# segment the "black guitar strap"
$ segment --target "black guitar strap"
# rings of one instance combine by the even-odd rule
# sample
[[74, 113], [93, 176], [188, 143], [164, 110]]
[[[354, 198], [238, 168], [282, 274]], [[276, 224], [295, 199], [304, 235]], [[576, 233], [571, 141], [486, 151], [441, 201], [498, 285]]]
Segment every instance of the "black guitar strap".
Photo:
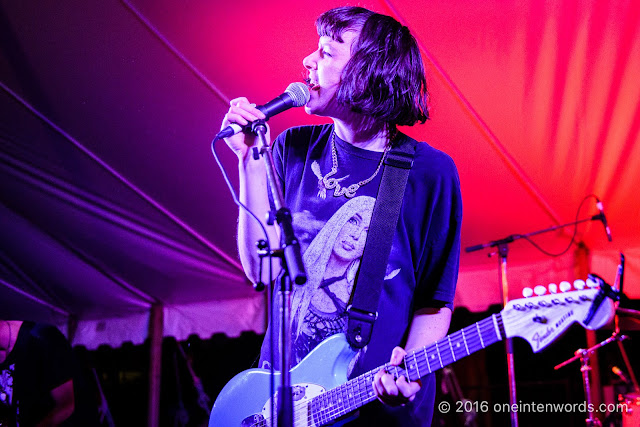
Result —
[[408, 176], [413, 163], [417, 141], [405, 135], [401, 135], [395, 146], [389, 151], [385, 160], [381, 181], [373, 211], [368, 234], [358, 274], [355, 281], [350, 304], [347, 308], [348, 317], [347, 340], [353, 348], [360, 349], [367, 345], [370, 340], [374, 323], [377, 317], [378, 304], [385, 275], [393, 238], [397, 225]]

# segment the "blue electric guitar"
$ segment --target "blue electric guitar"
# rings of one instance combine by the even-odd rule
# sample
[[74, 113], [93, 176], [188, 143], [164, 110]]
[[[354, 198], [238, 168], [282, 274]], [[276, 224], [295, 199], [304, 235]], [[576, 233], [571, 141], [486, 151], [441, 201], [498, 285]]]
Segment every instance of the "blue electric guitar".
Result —
[[[351, 419], [344, 417], [376, 398], [371, 385], [375, 374], [383, 367], [397, 378], [404, 376], [409, 381], [414, 381], [422, 377], [505, 338], [520, 337], [528, 341], [534, 352], [540, 351], [553, 341], [575, 321], [589, 329], [600, 328], [610, 321], [614, 311], [612, 302], [608, 297], [592, 305], [599, 291], [595, 287], [558, 294], [551, 294], [510, 301], [502, 311], [452, 334], [434, 343], [406, 355], [402, 367], [391, 366], [387, 364], [347, 381], [347, 366], [356, 353], [349, 346], [343, 334], [333, 336], [322, 342], [290, 371], [294, 403], [294, 427], [317, 427], [331, 424], [340, 425]], [[238, 374], [222, 390], [213, 407], [208, 427], [271, 427], [271, 406], [276, 407], [271, 400], [269, 371], [264, 369], [251, 369]], [[279, 374], [275, 384], [280, 383]]]

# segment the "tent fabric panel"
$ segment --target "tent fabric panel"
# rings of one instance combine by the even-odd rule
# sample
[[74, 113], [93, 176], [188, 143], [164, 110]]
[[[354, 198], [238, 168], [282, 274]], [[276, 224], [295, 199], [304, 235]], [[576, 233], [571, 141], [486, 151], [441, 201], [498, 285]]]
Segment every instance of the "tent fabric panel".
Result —
[[[179, 340], [185, 340], [194, 333], [203, 339], [209, 339], [213, 334], [222, 333], [232, 337], [238, 336], [242, 331], [254, 331], [261, 334], [266, 330], [265, 323], [266, 319], [264, 298], [263, 294], [256, 293], [252, 298], [168, 306], [163, 307], [164, 320], [163, 325], [163, 335], [173, 337]], [[81, 345], [91, 350], [103, 345], [118, 347], [125, 342], [130, 342], [136, 345], [144, 343], [148, 336], [149, 324], [149, 311], [121, 317], [107, 317], [95, 320], [80, 320], [73, 341], [73, 345]], [[66, 330], [65, 324], [59, 324], [62, 330]]]

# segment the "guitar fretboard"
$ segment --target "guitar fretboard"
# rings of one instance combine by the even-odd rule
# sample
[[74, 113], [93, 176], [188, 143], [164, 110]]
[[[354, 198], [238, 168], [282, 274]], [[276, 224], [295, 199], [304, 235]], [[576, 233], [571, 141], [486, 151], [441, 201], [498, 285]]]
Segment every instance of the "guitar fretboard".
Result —
[[308, 402], [308, 425], [320, 426], [330, 423], [372, 401], [376, 398], [371, 384], [376, 373], [383, 368], [397, 378], [403, 376], [409, 381], [414, 381], [501, 340], [505, 337], [501, 314], [494, 315], [456, 332], [434, 343], [406, 355], [404, 359], [404, 368], [387, 364], [359, 376], [349, 381], [344, 384], [315, 397]]

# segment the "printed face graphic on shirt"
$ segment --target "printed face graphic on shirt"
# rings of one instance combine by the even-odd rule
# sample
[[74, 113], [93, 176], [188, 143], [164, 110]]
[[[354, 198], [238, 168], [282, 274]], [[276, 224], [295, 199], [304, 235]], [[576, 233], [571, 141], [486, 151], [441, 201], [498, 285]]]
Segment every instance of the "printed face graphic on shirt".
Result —
[[[303, 254], [308, 281], [305, 285], [294, 289], [292, 327], [295, 362], [297, 363], [322, 341], [333, 334], [344, 332], [346, 324], [346, 309], [353, 287], [355, 277], [363, 253], [375, 199], [367, 196], [359, 196], [345, 202], [323, 225], [315, 235]], [[309, 215], [304, 216], [309, 220]]]
[[357, 213], [348, 220], [343, 226], [338, 235], [333, 248], [333, 252], [334, 256], [344, 261], [352, 261], [361, 257], [369, 228], [370, 216], [366, 215], [364, 218], [361, 214]]

